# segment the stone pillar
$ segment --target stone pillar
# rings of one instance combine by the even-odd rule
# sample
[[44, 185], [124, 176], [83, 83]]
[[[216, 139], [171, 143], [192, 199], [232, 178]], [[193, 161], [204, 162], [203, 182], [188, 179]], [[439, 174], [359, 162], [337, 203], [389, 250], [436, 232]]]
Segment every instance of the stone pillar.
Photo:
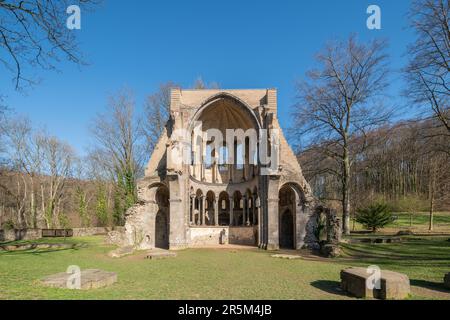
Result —
[[247, 217], [247, 197], [245, 194], [242, 198], [242, 205], [243, 217], [242, 226], [244, 226], [246, 225]]
[[168, 175], [170, 195], [170, 200], [169, 230], [169, 249], [173, 250], [187, 247], [187, 240], [186, 233], [187, 229], [185, 212], [185, 207], [186, 203], [183, 202], [180, 195], [183, 190], [180, 186], [184, 185], [184, 181], [179, 182], [179, 176]]
[[229, 211], [230, 217], [230, 226], [233, 226], [234, 208], [234, 204], [233, 197], [230, 197], [229, 200], [229, 209], [230, 213]]
[[267, 202], [268, 204], [268, 237], [267, 250], [279, 250], [279, 198], [269, 198]]
[[258, 224], [256, 222], [256, 210], [255, 205], [256, 195], [253, 195], [252, 202], [252, 221], [253, 225], [254, 225]]
[[255, 204], [255, 209], [257, 213], [258, 221], [257, 220], [258, 230], [258, 241], [257, 245], [261, 248], [262, 240], [262, 235], [263, 229], [262, 231], [261, 214], [260, 202], [259, 199], [254, 198], [256, 199]]
[[219, 198], [217, 195], [214, 200], [214, 222], [215, 226], [218, 226], [219, 224]]
[[248, 227], [250, 224], [250, 210], [249, 206], [250, 202], [250, 198], [247, 197], [245, 203], [246, 201], [246, 221], [245, 223]]
[[190, 223], [191, 225], [195, 224], [195, 197], [194, 195], [190, 195], [191, 206], [190, 211]]
[[206, 196], [202, 195], [200, 199], [201, 199], [201, 224], [202, 226], [205, 225], [205, 215], [206, 205], [205, 207], [206, 201]]
[[341, 223], [336, 213], [336, 210], [332, 209], [328, 209], [326, 210], [327, 226], [327, 243], [332, 244], [339, 244], [339, 243], [341, 239]]
[[297, 197], [294, 204], [295, 212], [295, 228], [296, 226], [295, 243], [296, 249], [301, 249], [305, 244], [306, 237], [307, 233], [306, 229], [310, 215], [310, 211], [309, 204], [306, 203], [302, 206], [301, 200]]

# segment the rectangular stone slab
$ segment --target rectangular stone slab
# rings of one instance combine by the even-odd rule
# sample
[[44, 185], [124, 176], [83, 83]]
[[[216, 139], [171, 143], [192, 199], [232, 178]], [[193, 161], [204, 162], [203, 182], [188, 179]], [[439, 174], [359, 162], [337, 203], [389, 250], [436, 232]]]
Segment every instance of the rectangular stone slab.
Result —
[[155, 251], [150, 251], [146, 257], [148, 259], [160, 259], [176, 257], [176, 253], [174, 252], [167, 251], [163, 250], [159, 250]]
[[366, 268], [351, 268], [348, 268], [341, 271], [341, 288], [347, 292], [359, 298], [395, 299], [405, 299], [410, 293], [410, 283], [407, 275], [387, 270], [381, 270], [381, 289], [371, 289], [367, 288], [366, 281], [372, 274], [367, 272]]
[[[114, 283], [117, 281], [117, 274], [113, 272], [109, 272], [96, 269], [87, 269], [81, 271], [81, 287], [80, 289], [84, 290], [100, 288], [112, 285]], [[40, 280], [43, 285], [50, 287], [59, 288], [63, 288], [67, 289], [67, 281], [72, 274], [70, 273], [59, 273], [45, 277]]]

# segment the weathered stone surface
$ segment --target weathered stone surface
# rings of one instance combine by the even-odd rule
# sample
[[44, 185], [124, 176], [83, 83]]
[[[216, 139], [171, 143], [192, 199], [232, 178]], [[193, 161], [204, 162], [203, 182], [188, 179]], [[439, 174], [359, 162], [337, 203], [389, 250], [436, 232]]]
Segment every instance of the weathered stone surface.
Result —
[[[80, 289], [83, 290], [93, 289], [105, 287], [111, 285], [117, 281], [117, 274], [113, 272], [109, 272], [96, 269], [88, 269], [81, 271], [80, 282], [81, 282]], [[45, 277], [40, 280], [42, 284], [49, 287], [60, 288], [68, 288], [68, 279], [73, 274], [69, 273], [59, 273]]]
[[325, 212], [326, 212], [327, 238], [327, 242], [330, 244], [337, 244], [340, 242], [342, 233], [341, 230], [341, 222], [337, 215], [336, 210], [332, 209], [326, 209]]
[[109, 252], [108, 255], [109, 257], [114, 258], [120, 258], [124, 256], [132, 254], [134, 250], [134, 247], [132, 246], [126, 246], [124, 247], [120, 247], [116, 249]]
[[299, 255], [282, 254], [274, 254], [276, 255], [272, 255], [271, 257], [284, 259], [290, 259], [288, 260], [297, 259], [301, 259], [301, 256]]
[[166, 250], [151, 250], [146, 257], [146, 259], [150, 259], [154, 260], [155, 259], [159, 259], [172, 258], [177, 256], [175, 252], [173, 252]]
[[448, 273], [444, 276], [444, 285], [448, 288], [450, 288], [450, 272]]
[[21, 240], [34, 240], [39, 239], [43, 236], [42, 235], [41, 229], [16, 229], [6, 230], [0, 229], [0, 242], [7, 242]]
[[406, 299], [410, 293], [410, 283], [407, 275], [387, 270], [381, 270], [381, 289], [368, 289], [366, 282], [367, 280], [373, 273], [368, 273], [366, 268], [361, 268], [351, 267], [353, 268], [348, 268], [341, 271], [341, 288], [356, 297], [361, 298], [392, 299]]
[[322, 255], [329, 258], [333, 258], [337, 257], [341, 255], [341, 250], [338, 244], [324, 244], [321, 248], [320, 250]]

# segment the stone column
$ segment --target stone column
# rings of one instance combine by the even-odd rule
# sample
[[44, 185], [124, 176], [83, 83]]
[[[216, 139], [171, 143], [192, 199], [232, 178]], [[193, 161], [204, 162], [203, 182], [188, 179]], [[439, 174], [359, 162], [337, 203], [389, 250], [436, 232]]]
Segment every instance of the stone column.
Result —
[[256, 199], [256, 195], [253, 195], [252, 202], [252, 219], [253, 225], [254, 225], [258, 224], [256, 222], [256, 210], [255, 205]]
[[278, 250], [279, 248], [279, 207], [278, 209], [279, 203], [278, 198], [269, 198], [267, 202], [268, 204], [268, 239], [267, 248], [270, 250]]
[[205, 225], [205, 215], [206, 205], [205, 207], [206, 201], [206, 196], [202, 195], [204, 196], [201, 196], [201, 224], [202, 226]]
[[195, 224], [195, 197], [194, 195], [190, 195], [191, 204], [190, 213], [190, 223], [191, 225]]
[[258, 230], [258, 247], [262, 248], [261, 247], [262, 241], [262, 235], [263, 229], [262, 231], [261, 215], [260, 200], [255, 198], [256, 199], [255, 204], [255, 209], [257, 212], [258, 222], [257, 220]]
[[326, 212], [326, 216], [327, 222], [326, 220], [327, 230], [327, 242], [331, 244], [338, 244], [341, 240], [341, 224], [340, 220], [337, 215], [336, 210], [332, 209], [327, 209]]
[[234, 204], [233, 197], [230, 197], [229, 200], [229, 209], [230, 213], [229, 211], [230, 217], [230, 226], [233, 226], [233, 216], [234, 216], [233, 212], [234, 208]]
[[247, 217], [246, 221], [246, 225], [249, 226], [250, 226], [250, 216], [251, 212], [250, 211], [250, 206], [249, 208], [251, 198], [247, 198], [246, 205], [247, 203], [246, 217]]
[[180, 181], [178, 176], [168, 175], [170, 195], [170, 207], [169, 224], [168, 222], [169, 230], [169, 250], [185, 248], [187, 245], [187, 233], [185, 212], [185, 207], [187, 204], [183, 202], [180, 196], [184, 190], [182, 188], [184, 181]]
[[242, 226], [245, 226], [246, 225], [247, 213], [246, 198], [247, 198], [245, 194], [242, 198], [242, 207], [243, 217]]
[[307, 233], [306, 228], [310, 214], [309, 207], [306, 203], [303, 205], [300, 198], [297, 195], [296, 198], [294, 208], [295, 209], [296, 235], [295, 239], [296, 249], [300, 249], [304, 246], [305, 242], [305, 238]]
[[214, 222], [215, 226], [218, 226], [219, 224], [219, 197], [217, 196], [214, 201]]

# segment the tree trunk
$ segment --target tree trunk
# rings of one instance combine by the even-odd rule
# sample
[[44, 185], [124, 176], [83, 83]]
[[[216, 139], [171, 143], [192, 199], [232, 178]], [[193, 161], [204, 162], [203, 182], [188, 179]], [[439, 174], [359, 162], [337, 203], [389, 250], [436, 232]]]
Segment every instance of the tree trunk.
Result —
[[429, 215], [429, 231], [433, 231], [433, 219], [434, 213], [435, 183], [435, 165], [433, 160], [431, 160], [430, 163], [430, 175], [429, 180], [430, 178], [429, 189], [430, 208]]
[[344, 147], [343, 164], [342, 192], [342, 196], [343, 216], [342, 215], [343, 223], [343, 234], [348, 235], [350, 234], [350, 177], [350, 165], [348, 149], [347, 147]]

